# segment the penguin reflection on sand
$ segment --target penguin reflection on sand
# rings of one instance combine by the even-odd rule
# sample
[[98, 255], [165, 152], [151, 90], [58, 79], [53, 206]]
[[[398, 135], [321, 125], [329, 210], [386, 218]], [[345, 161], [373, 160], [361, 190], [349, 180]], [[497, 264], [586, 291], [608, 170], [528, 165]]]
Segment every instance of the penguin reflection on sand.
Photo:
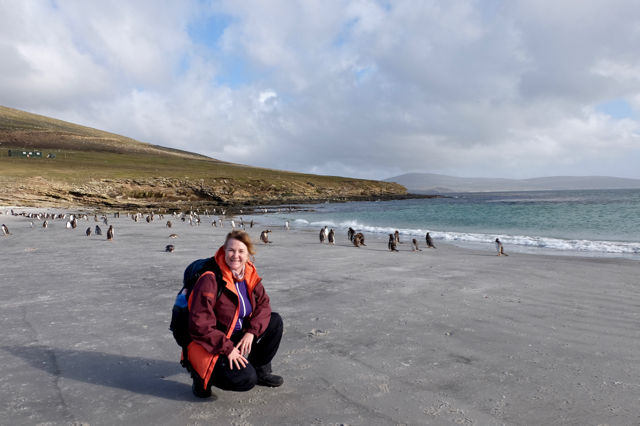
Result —
[[113, 241], [114, 235], [113, 225], [110, 225], [110, 226], [107, 232], [107, 240], [109, 241]]
[[393, 251], [398, 252], [396, 245], [396, 239], [394, 234], [387, 234], [389, 235], [389, 239], [388, 244], [389, 251]]
[[435, 245], [433, 244], [433, 240], [429, 233], [430, 232], [427, 232], [426, 237], [427, 248], [432, 248], [436, 249]]
[[501, 255], [508, 256], [506, 253], [504, 253], [503, 245], [502, 244], [498, 238], [496, 238], [495, 243], [496, 249], [498, 253], [497, 257], [498, 256], [503, 256]]
[[11, 234], [8, 229], [6, 225], [4, 224], [2, 224], [0, 228], [2, 230], [3, 234], [3, 236], [10, 235], [12, 235]]
[[260, 239], [265, 245], [273, 242], [268, 240], [268, 233], [273, 232], [270, 230], [264, 230], [260, 235]]
[[418, 243], [417, 239], [413, 239], [412, 242], [413, 246], [413, 250], [414, 252], [417, 251], [422, 251], [420, 248], [419, 250]]

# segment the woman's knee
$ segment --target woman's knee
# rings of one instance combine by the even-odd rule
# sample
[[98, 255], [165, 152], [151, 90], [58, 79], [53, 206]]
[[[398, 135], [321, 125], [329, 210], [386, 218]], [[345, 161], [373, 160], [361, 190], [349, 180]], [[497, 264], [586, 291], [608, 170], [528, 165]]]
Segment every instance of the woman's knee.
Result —
[[272, 328], [278, 330], [282, 330], [283, 328], [283, 321], [281, 317], [278, 313], [272, 311], [270, 321], [268, 328]]

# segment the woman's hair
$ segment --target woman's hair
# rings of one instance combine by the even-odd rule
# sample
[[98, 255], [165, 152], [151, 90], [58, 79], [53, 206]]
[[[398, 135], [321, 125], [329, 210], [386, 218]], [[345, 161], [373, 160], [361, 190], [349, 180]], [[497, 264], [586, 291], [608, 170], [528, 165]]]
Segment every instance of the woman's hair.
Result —
[[257, 253], [251, 240], [249, 234], [242, 230], [235, 230], [227, 234], [224, 245], [226, 251], [227, 242], [231, 239], [235, 239], [243, 243], [247, 246], [248, 251], [251, 256], [255, 255]]

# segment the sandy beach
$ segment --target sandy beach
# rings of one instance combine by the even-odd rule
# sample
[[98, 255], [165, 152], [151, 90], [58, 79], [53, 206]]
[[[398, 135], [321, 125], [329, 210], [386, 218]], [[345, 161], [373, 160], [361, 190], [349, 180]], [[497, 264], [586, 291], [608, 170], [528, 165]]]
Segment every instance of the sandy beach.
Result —
[[[318, 231], [287, 230], [255, 215], [256, 227], [247, 230], [257, 243], [260, 231], [270, 227], [272, 244], [259, 246], [255, 262], [274, 308], [285, 320], [285, 334], [273, 370], [284, 377], [285, 385], [276, 389], [257, 387], [246, 393], [231, 393], [214, 389], [218, 400], [201, 400], [191, 394], [191, 379], [178, 363], [180, 350], [168, 329], [175, 294], [180, 290], [184, 268], [193, 260], [213, 255], [231, 227], [211, 227], [212, 216], [197, 228], [176, 220], [172, 229], [164, 227], [167, 219], [136, 223], [125, 216], [108, 219], [115, 229], [115, 241], [106, 242], [106, 227], [99, 223], [105, 236], [85, 236], [86, 227], [96, 228], [92, 215], [75, 229], [66, 229], [64, 220], [52, 220], [45, 230], [41, 221], [2, 214], [0, 222], [7, 225], [12, 235], [0, 236], [0, 284], [3, 296], [0, 320], [0, 424], [15, 425], [374, 425], [639, 425], [640, 413], [639, 266], [637, 260], [511, 253], [509, 257], [497, 257], [492, 245], [483, 250], [464, 249], [436, 241], [437, 248], [413, 253], [407, 239], [396, 254], [387, 251], [387, 239], [366, 235], [366, 247], [356, 248], [347, 240], [346, 230], [338, 230], [336, 245], [319, 244]], [[173, 254], [163, 251], [167, 243], [177, 246]]]

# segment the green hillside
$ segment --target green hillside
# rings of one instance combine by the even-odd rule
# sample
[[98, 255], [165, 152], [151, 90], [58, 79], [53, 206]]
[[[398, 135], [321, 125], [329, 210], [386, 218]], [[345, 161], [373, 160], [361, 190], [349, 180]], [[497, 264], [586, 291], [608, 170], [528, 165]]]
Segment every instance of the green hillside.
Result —
[[[316, 202], [401, 197], [407, 192], [403, 186], [394, 183], [329, 176], [322, 176], [259, 168], [224, 162], [201, 155], [141, 142], [122, 136], [6, 107], [0, 106], [0, 204], [6, 205], [20, 203], [26, 205], [69, 204], [127, 208], [155, 206], [178, 209], [183, 202], [230, 206], [238, 205]], [[50, 153], [55, 153], [56, 159], [7, 156], [8, 150], [41, 150], [45, 157]]]

